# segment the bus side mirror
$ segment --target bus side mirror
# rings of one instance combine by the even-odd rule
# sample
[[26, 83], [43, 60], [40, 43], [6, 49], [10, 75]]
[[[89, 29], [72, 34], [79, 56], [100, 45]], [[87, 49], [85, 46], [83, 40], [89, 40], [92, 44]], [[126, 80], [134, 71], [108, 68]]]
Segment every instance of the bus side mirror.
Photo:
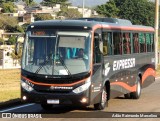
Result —
[[24, 41], [24, 34], [22, 35], [18, 35], [16, 39], [15, 52], [15, 53], [17, 56], [20, 50], [20, 46]]

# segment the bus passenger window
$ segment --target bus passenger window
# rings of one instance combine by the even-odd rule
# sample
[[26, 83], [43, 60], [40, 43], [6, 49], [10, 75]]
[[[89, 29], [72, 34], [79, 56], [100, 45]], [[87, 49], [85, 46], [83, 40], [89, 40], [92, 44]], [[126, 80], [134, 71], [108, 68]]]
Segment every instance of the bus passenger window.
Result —
[[147, 48], [147, 52], [151, 52], [151, 35], [147, 33], [146, 36], [146, 40]]
[[155, 49], [154, 46], [155, 48], [154, 43], [154, 34], [151, 34], [151, 40], [152, 52], [156, 51], [155, 50]]
[[133, 53], [139, 53], [139, 42], [138, 39], [139, 41], [138, 37], [138, 33], [134, 33], [133, 36]]
[[145, 34], [143, 33], [139, 33], [139, 37], [140, 49], [141, 54], [142, 53], [146, 52], [146, 41]]
[[123, 36], [124, 37], [123, 42], [123, 53], [126, 54], [130, 54], [131, 52], [131, 47], [130, 42], [131, 44], [130, 39], [130, 34], [128, 33], [124, 33]]
[[101, 63], [101, 53], [99, 47], [99, 39], [98, 38], [94, 38], [94, 50], [93, 55], [94, 53], [93, 57], [94, 55], [94, 63]]
[[116, 34], [116, 32], [114, 33], [113, 34], [113, 39], [114, 51], [114, 55], [118, 55], [122, 54], [122, 38], [123, 40], [122, 34], [117, 32]]
[[112, 36], [111, 32], [104, 32], [102, 33], [103, 47], [103, 55], [112, 55]]

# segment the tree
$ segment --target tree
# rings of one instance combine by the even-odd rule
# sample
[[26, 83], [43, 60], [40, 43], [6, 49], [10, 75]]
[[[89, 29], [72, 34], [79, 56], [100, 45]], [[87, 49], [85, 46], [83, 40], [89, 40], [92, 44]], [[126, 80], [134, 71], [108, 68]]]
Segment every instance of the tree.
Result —
[[17, 19], [13, 17], [8, 16], [1, 14], [0, 17], [0, 29], [3, 29], [8, 32], [24, 32], [24, 30], [21, 26], [17, 25], [18, 23]]
[[16, 41], [16, 36], [11, 36], [8, 40], [8, 44], [11, 45], [15, 45]]
[[65, 11], [61, 11], [56, 15], [61, 16], [65, 16], [67, 18], [78, 18], [82, 17], [82, 13], [81, 15], [80, 12], [76, 9], [68, 9]]
[[107, 17], [117, 17], [120, 11], [116, 6], [115, 2], [113, 1], [115, 0], [111, 0], [105, 4], [101, 5], [98, 5], [96, 9], [95, 9], [97, 12], [98, 13], [101, 15], [103, 15]]
[[68, 4], [68, 2], [67, 4], [68, 0], [43, 0], [43, 2], [41, 4], [52, 7], [57, 4], [61, 4], [63, 6]]
[[13, 3], [11, 2], [4, 2], [4, 4], [3, 2], [1, 6], [2, 8], [2, 12], [5, 13], [14, 13], [15, 11], [15, 7]]
[[3, 45], [4, 41], [1, 37], [0, 40], [0, 45]]
[[[122, 0], [119, 6], [116, 6], [121, 10], [118, 17], [123, 18], [131, 20], [133, 24], [140, 24], [145, 25], [154, 26], [154, 15], [155, 7], [154, 3], [147, 0], [134, 0], [130, 1], [126, 0]], [[118, 2], [120, 1], [116, 0], [114, 1]], [[118, 5], [117, 2], [116, 4]]]
[[126, 19], [130, 20], [133, 24], [139, 24], [153, 26], [154, 24], [154, 13], [155, 7], [154, 3], [149, 1], [149, 0], [117, 0], [108, 0], [110, 1], [105, 4], [98, 6], [96, 10], [98, 13], [108, 17], [113, 17], [117, 16], [119, 18]]
[[0, 5], [3, 3], [11, 2], [15, 2], [17, 0], [0, 0]]
[[27, 6], [31, 6], [37, 3], [34, 2], [34, 0], [21, 0], [26, 3]]
[[8, 27], [15, 27], [16, 26], [18, 22], [16, 18], [8, 16], [1, 14], [0, 17], [0, 28], [6, 30], [7, 30]]
[[13, 59], [16, 66], [17, 64], [17, 59], [18, 61], [19, 65], [21, 60], [22, 54], [22, 47], [21, 47], [19, 52], [17, 56], [15, 53], [15, 49], [14, 51], [12, 51], [11, 56]]
[[35, 16], [35, 21], [42, 20], [50, 20], [54, 18], [50, 15], [52, 14], [38, 14], [36, 15]]

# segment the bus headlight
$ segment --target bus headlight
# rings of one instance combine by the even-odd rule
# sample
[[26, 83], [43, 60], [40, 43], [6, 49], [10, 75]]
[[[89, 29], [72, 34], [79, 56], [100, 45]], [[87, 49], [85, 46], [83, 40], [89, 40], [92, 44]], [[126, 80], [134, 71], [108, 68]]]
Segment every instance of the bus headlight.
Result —
[[91, 83], [91, 81], [89, 77], [86, 81], [86, 83], [80, 86], [73, 90], [73, 92], [77, 94], [82, 92], [86, 90], [90, 87]]
[[21, 79], [21, 84], [22, 88], [29, 92], [33, 91], [33, 88], [28, 84], [22, 80]]

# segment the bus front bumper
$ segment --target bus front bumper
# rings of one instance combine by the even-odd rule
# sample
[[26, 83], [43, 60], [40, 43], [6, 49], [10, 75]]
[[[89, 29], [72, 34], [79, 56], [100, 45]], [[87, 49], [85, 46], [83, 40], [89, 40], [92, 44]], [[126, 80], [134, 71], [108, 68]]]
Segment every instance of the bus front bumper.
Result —
[[76, 94], [72, 92], [70, 93], [43, 93], [34, 91], [30, 92], [28, 92], [22, 89], [21, 98], [23, 102], [35, 103], [44, 104], [62, 105], [66, 105], [81, 106], [88, 106], [89, 104], [89, 94], [87, 92], [89, 91], [82, 92], [84, 93]]

